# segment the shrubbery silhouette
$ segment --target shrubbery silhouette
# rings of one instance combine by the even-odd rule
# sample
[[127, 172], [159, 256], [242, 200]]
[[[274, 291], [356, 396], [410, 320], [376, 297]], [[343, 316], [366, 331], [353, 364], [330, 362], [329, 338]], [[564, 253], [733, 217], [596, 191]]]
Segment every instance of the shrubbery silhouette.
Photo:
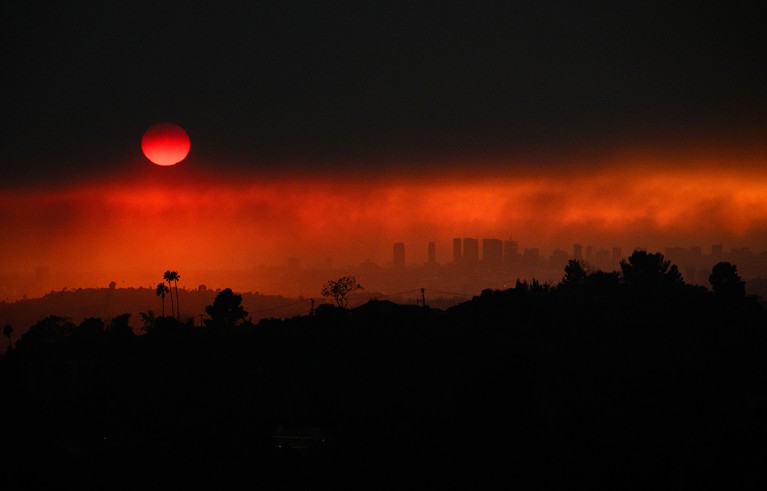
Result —
[[[766, 312], [757, 298], [741, 295], [735, 266], [716, 266], [712, 272], [713, 291], [687, 284], [662, 254], [633, 253], [617, 272], [594, 271], [570, 262], [559, 285], [521, 282], [507, 290], [487, 290], [467, 302], [442, 310], [375, 300], [351, 310], [322, 304], [313, 315], [248, 323], [240, 295], [223, 289], [211, 306], [206, 327], [178, 323], [173, 317], [156, 317], [154, 327], [143, 336], [127, 335], [125, 315], [106, 323], [94, 317], [77, 325], [52, 315], [35, 324], [0, 361], [0, 374], [7, 401], [0, 410], [3, 421], [16, 421], [4, 441], [14, 456], [6, 461], [8, 482], [22, 483], [41, 465], [75, 481], [99, 477], [139, 486], [157, 474], [166, 484], [187, 476], [186, 482], [219, 482], [248, 478], [262, 484], [285, 483], [285, 472], [296, 483], [327, 482], [366, 484], [386, 478], [387, 485], [403, 486], [426, 480], [437, 485], [481, 486], [492, 481], [523, 488], [558, 488], [575, 483], [606, 489], [653, 488], [674, 481], [692, 487], [764, 484], [760, 448], [767, 443], [765, 334]], [[333, 435], [334, 449], [317, 444], [276, 453], [276, 429], [296, 435]], [[140, 463], [127, 456], [146, 455]]]

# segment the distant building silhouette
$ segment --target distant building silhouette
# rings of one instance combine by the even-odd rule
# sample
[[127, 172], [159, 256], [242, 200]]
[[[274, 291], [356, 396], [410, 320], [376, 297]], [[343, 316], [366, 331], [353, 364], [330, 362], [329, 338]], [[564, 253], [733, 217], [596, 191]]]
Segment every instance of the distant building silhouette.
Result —
[[504, 267], [506, 271], [512, 271], [518, 265], [519, 261], [519, 249], [518, 242], [510, 239], [504, 241], [503, 259]]
[[610, 252], [606, 249], [598, 249], [595, 254], [594, 257], [595, 262], [602, 268], [604, 268], [609, 264], [610, 260]]
[[479, 240], [475, 238], [463, 238], [463, 261], [465, 265], [470, 266], [476, 266], [479, 262]]
[[540, 260], [540, 252], [539, 248], [526, 248], [524, 251], [523, 258], [526, 264], [532, 266], [537, 266]]
[[666, 247], [664, 252], [665, 258], [673, 262], [682, 262], [686, 260], [686, 250], [681, 247]]
[[485, 268], [490, 271], [498, 271], [502, 270], [503, 264], [503, 243], [500, 239], [490, 238], [485, 238], [482, 243], [482, 261]]
[[711, 255], [713, 260], [718, 262], [719, 261], [720, 261], [723, 256], [723, 246], [720, 244], [716, 244], [711, 246]]
[[519, 272], [521, 276], [531, 280], [536, 275], [540, 261], [540, 250], [537, 248], [525, 248], [521, 258]]
[[612, 261], [617, 264], [622, 258], [622, 254], [621, 249], [620, 247], [613, 247], [612, 250]]
[[456, 264], [460, 264], [462, 261], [462, 242], [460, 238], [453, 238], [453, 262]]
[[573, 247], [573, 258], [576, 260], [583, 260], [583, 256], [582, 245], [580, 244], [574, 244]]
[[402, 242], [396, 242], [393, 247], [393, 265], [395, 269], [405, 269], [405, 244]]
[[563, 268], [567, 263], [569, 259], [567, 252], [561, 249], [557, 248], [557, 249], [553, 250], [550, 256], [550, 262], [553, 267], [558, 268]]
[[695, 246], [690, 248], [689, 252], [690, 254], [690, 258], [693, 260], [699, 260], [702, 256], [702, 248], [698, 246]]

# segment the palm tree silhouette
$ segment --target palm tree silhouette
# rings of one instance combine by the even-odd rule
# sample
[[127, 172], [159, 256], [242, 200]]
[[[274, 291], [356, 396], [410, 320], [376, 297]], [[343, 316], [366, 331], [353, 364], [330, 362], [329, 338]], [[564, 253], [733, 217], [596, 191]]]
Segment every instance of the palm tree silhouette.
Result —
[[165, 316], [164, 303], [165, 297], [169, 290], [167, 286], [162, 282], [158, 283], [155, 291], [156, 295], [161, 297], [162, 301], [162, 314], [163, 318]]
[[139, 312], [143, 323], [142, 330], [147, 333], [151, 331], [157, 322], [157, 318], [152, 310], [150, 309], [145, 312]]
[[[166, 270], [163, 275], [164, 280], [167, 282], [169, 291], [172, 286], [171, 281], [172, 283], [172, 273], [170, 270]], [[175, 314], [173, 297], [172, 292], [170, 296], [171, 301], [171, 305], [172, 315], [175, 319]]]
[[176, 311], [177, 317], [180, 321], [180, 305], [179, 301], [177, 283], [180, 278], [180, 274], [175, 271], [171, 271], [170, 275], [170, 279], [174, 282], [174, 286], [176, 298]]

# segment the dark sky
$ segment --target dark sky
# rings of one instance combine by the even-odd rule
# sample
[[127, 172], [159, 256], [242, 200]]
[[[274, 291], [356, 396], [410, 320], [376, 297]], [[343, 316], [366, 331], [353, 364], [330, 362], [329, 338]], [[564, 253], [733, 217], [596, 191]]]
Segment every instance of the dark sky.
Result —
[[704, 7], [700, 2], [463, 2], [347, 2], [289, 1], [225, 3], [212, 1], [206, 8], [183, 2], [60, 2], [44, 5], [24, 1], [3, 3], [0, 50], [3, 64], [2, 177], [5, 184], [104, 172], [104, 161], [121, 167], [136, 156], [141, 133], [154, 122], [168, 120], [181, 124], [190, 132], [194, 157], [218, 160], [221, 165], [268, 166], [277, 160], [290, 168], [362, 166], [376, 158], [401, 162], [455, 155], [490, 155], [544, 149], [555, 151], [716, 134], [726, 139], [740, 132], [761, 132], [767, 125], [767, 35], [762, 16], [741, 6]]

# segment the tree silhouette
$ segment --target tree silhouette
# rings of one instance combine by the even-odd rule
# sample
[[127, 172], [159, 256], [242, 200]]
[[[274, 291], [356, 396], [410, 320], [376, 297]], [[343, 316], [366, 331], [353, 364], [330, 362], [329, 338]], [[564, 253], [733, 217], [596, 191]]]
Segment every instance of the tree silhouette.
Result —
[[3, 329], [3, 333], [9, 340], [9, 344], [7, 349], [9, 352], [12, 346], [12, 339], [11, 339], [13, 331], [14, 330], [12, 325], [10, 324], [6, 324]]
[[175, 271], [170, 271], [170, 280], [173, 281], [176, 298], [176, 316], [180, 321], [180, 305], [179, 301], [177, 284], [180, 279], [180, 274]]
[[672, 265], [660, 252], [648, 253], [644, 251], [635, 250], [628, 258], [620, 261], [623, 282], [627, 285], [643, 292], [649, 292], [660, 289], [665, 291], [677, 289], [685, 284], [676, 265]]
[[357, 281], [354, 276], [343, 276], [336, 280], [329, 280], [326, 285], [322, 288], [321, 293], [325, 298], [333, 298], [338, 306], [342, 308], [346, 308], [348, 304], [348, 296], [355, 290], [364, 288]]
[[249, 313], [242, 308], [242, 296], [233, 292], [229, 287], [218, 293], [214, 300], [213, 304], [205, 307], [205, 311], [210, 318], [204, 321], [207, 326], [219, 328], [229, 328], [240, 324]]
[[560, 285], [566, 288], [579, 289], [585, 284], [588, 274], [586, 265], [582, 262], [576, 259], [570, 259], [564, 269], [564, 275]]
[[728, 262], [719, 262], [713, 266], [711, 274], [708, 278], [713, 290], [717, 295], [728, 298], [741, 298], [745, 297], [745, 281], [743, 281], [737, 272], [737, 266]]
[[161, 282], [162, 283], [158, 283], [155, 292], [157, 296], [161, 297], [162, 301], [162, 316], [165, 317], [164, 301], [166, 295], [169, 291], [168, 287], [163, 283]]
[[20, 337], [17, 343], [16, 347], [20, 352], [24, 353], [33, 358], [40, 358], [45, 359], [62, 353], [66, 341], [73, 333], [75, 326], [70, 318], [51, 315], [39, 321]]
[[[166, 270], [163, 275], [164, 280], [167, 282], [169, 292], [172, 285], [172, 274], [173, 274], [170, 270]], [[172, 293], [170, 296], [171, 302], [171, 316], [175, 317], [174, 302]]]
[[130, 313], [123, 313], [112, 319], [112, 320], [107, 328], [107, 333], [114, 338], [128, 338], [136, 336], [129, 322], [131, 315]]
[[585, 289], [591, 293], [604, 294], [613, 294], [618, 291], [620, 284], [620, 273], [616, 271], [604, 272], [606, 271], [596, 270], [588, 274], [585, 284]]
[[91, 360], [97, 358], [102, 350], [106, 332], [104, 322], [100, 317], [90, 317], [85, 319], [78, 325], [73, 330], [71, 337], [70, 349], [72, 349], [80, 359], [86, 359]]
[[97, 317], [91, 317], [85, 319], [77, 326], [73, 329], [73, 335], [80, 338], [95, 338], [104, 334], [105, 332], [105, 326], [103, 320]]
[[[157, 319], [155, 313], [150, 309], [145, 312], [139, 312], [142, 320], [142, 330], [146, 332], [150, 332], [154, 326]], [[165, 284], [160, 284], [163, 286]]]

